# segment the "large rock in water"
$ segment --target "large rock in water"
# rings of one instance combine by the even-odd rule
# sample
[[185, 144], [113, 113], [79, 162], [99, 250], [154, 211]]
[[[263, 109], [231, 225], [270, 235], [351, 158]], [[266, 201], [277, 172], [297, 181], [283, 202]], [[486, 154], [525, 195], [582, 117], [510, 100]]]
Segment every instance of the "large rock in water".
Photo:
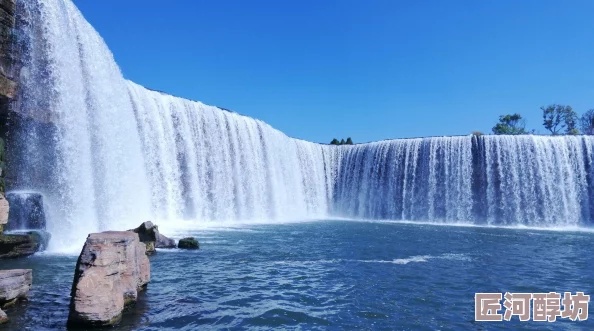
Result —
[[155, 246], [157, 248], [175, 248], [176, 246], [175, 240], [169, 238], [159, 233], [157, 233], [157, 240]]
[[0, 193], [0, 234], [3, 232], [4, 228], [7, 223], [9, 216], [9, 203], [2, 193]]
[[32, 269], [16, 269], [14, 270], [0, 270], [0, 307], [3, 308], [12, 304], [17, 300], [26, 298], [31, 287], [32, 281]]
[[138, 291], [143, 290], [150, 280], [150, 265], [146, 253], [146, 246], [139, 239], [138, 234], [131, 232], [113, 232], [107, 232], [90, 234], [87, 239], [77, 263], [71, 295], [70, 313], [68, 319], [68, 326], [96, 327], [113, 325], [118, 323], [126, 306], [136, 302]]
[[180, 239], [178, 243], [178, 248], [183, 249], [199, 249], [199, 242], [193, 237], [189, 237], [181, 239]]
[[147, 248], [147, 254], [151, 254], [155, 252], [155, 248], [175, 248], [175, 241], [166, 237], [159, 232], [158, 226], [153, 224], [150, 220], [141, 224], [137, 229], [128, 230], [138, 233], [140, 241], [146, 244]]
[[49, 233], [41, 230], [39, 231], [25, 231], [8, 234], [0, 234], [0, 259], [7, 258], [14, 258], [23, 257], [35, 254], [36, 252], [44, 250], [47, 246], [51, 237]]

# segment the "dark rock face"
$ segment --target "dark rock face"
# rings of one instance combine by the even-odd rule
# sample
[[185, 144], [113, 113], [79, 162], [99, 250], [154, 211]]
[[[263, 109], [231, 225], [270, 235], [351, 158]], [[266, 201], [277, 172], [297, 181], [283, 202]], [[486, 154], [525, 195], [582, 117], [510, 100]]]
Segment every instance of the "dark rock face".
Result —
[[12, 234], [0, 234], [0, 259], [7, 258], [15, 258], [28, 256], [40, 251], [45, 250], [50, 240], [50, 234], [44, 231], [26, 231], [24, 232], [16, 232]]
[[27, 296], [31, 287], [32, 281], [32, 269], [16, 269], [14, 270], [0, 270], [0, 307], [4, 308], [12, 304], [19, 299], [25, 299]]
[[157, 240], [158, 233], [158, 229], [156, 225], [149, 221], [142, 223], [139, 227], [135, 229], [129, 230], [138, 234], [140, 241], [146, 245], [146, 254], [153, 254], [155, 251], [155, 244]]
[[6, 230], [46, 230], [46, 220], [43, 202], [43, 196], [38, 193], [8, 193], [6, 197], [10, 204], [10, 213]]
[[150, 280], [150, 265], [146, 253], [146, 245], [139, 240], [138, 234], [127, 231], [125, 232], [107, 232], [90, 234], [87, 239], [77, 263], [71, 295], [70, 313], [68, 319], [68, 326], [97, 327], [115, 325], [120, 321], [123, 312], [126, 307], [136, 302], [138, 291], [144, 289]]
[[189, 238], [184, 238], [179, 240], [178, 244], [178, 248], [185, 249], [199, 249], [199, 244], [197, 240], [193, 237], [187, 237]]
[[146, 244], [147, 248], [147, 254], [152, 254], [155, 252], [155, 248], [175, 248], [175, 241], [168, 238], [160, 233], [157, 225], [155, 225], [150, 221], [142, 223], [137, 229], [128, 230], [133, 232], [138, 233], [140, 241]]

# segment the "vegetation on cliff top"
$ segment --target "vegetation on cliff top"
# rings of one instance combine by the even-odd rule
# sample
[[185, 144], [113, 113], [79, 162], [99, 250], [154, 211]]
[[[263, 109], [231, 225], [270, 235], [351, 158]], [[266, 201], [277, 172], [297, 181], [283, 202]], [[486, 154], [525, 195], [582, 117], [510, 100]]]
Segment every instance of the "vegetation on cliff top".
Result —
[[[553, 135], [574, 135], [585, 134], [590, 135], [594, 134], [594, 109], [590, 109], [580, 116], [575, 112], [571, 106], [565, 105], [551, 104], [551, 105], [540, 107], [543, 115], [543, 127]], [[525, 127], [525, 121], [519, 113], [500, 116], [499, 121], [492, 129], [493, 134], [500, 135], [515, 135], [535, 133], [535, 130], [527, 131]]]
[[354, 144], [351, 138], [352, 137], [348, 137], [346, 141], [345, 142], [344, 138], [339, 141], [335, 138], [330, 142], [330, 145], [352, 145]]

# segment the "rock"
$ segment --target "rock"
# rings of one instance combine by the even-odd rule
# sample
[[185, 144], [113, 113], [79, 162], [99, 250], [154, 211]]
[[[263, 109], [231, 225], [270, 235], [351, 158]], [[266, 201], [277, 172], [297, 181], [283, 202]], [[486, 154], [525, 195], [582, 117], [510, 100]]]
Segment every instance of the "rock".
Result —
[[51, 234], [49, 232], [42, 230], [19, 230], [15, 231], [10, 231], [5, 234], [10, 235], [30, 236], [33, 242], [38, 243], [38, 252], [46, 250], [49, 244], [51, 238]]
[[8, 221], [9, 215], [9, 203], [8, 201], [2, 193], [0, 193], [0, 234], [3, 232], [4, 228]]
[[0, 270], [0, 308], [5, 308], [13, 303], [17, 300], [26, 298], [31, 287], [32, 281], [32, 269], [15, 269], [13, 270]]
[[7, 323], [9, 320], [6, 314], [3, 310], [0, 309], [0, 325], [3, 324]]
[[142, 223], [137, 229], [127, 230], [137, 233], [141, 242], [143, 242], [146, 246], [146, 254], [153, 254], [155, 251], [155, 244], [157, 240], [158, 233], [158, 229], [156, 225], [153, 225], [152, 221], [148, 221]]
[[7, 258], [15, 258], [27, 256], [35, 254], [36, 252], [44, 250], [47, 246], [50, 238], [51, 237], [49, 233], [44, 231], [26, 231], [22, 232], [18, 232], [9, 234], [0, 234], [0, 259]]
[[187, 237], [189, 238], [184, 238], [179, 240], [178, 244], [178, 248], [185, 249], [199, 249], [199, 244], [197, 240], [193, 237]]
[[176, 246], [175, 240], [169, 238], [159, 233], [157, 235], [156, 248], [175, 248]]
[[10, 204], [11, 209], [6, 230], [46, 230], [46, 220], [42, 195], [38, 193], [7, 193], [6, 198]]
[[90, 234], [87, 239], [77, 263], [71, 295], [70, 311], [68, 319], [68, 326], [96, 327], [114, 325], [119, 322], [125, 308], [136, 302], [138, 291], [144, 289], [150, 280], [150, 265], [146, 253], [146, 245], [140, 242], [138, 234], [129, 231], [121, 232], [110, 231], [106, 232]]
[[149, 221], [142, 223], [138, 228], [128, 231], [132, 231], [138, 233], [140, 241], [146, 244], [147, 248], [147, 254], [151, 254], [155, 252], [155, 248], [175, 248], [175, 241], [166, 237], [159, 232], [158, 226]]

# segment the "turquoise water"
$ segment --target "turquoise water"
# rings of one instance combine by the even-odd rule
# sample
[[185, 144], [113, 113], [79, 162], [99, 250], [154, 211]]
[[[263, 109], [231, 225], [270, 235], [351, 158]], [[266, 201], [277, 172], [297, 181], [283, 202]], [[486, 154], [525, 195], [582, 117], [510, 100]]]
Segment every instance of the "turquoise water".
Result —
[[[151, 257], [152, 281], [133, 312], [128, 313], [116, 330], [209, 329], [277, 329], [328, 330], [351, 329], [432, 330], [594, 330], [594, 321], [578, 322], [563, 320], [554, 323], [518, 322], [516, 317], [510, 322], [486, 323], [474, 322], [474, 292], [537, 292], [562, 291], [594, 293], [594, 260], [592, 253], [594, 233], [586, 231], [546, 231], [542, 230], [449, 226], [380, 222], [322, 221], [318, 222], [234, 227], [193, 232], [201, 241], [201, 251], [161, 251]], [[65, 329], [72, 278], [76, 256], [39, 255], [26, 259], [1, 262], [3, 268], [34, 268], [34, 284], [29, 303], [6, 310], [13, 322], [0, 330], [17, 329], [42, 330]]]

